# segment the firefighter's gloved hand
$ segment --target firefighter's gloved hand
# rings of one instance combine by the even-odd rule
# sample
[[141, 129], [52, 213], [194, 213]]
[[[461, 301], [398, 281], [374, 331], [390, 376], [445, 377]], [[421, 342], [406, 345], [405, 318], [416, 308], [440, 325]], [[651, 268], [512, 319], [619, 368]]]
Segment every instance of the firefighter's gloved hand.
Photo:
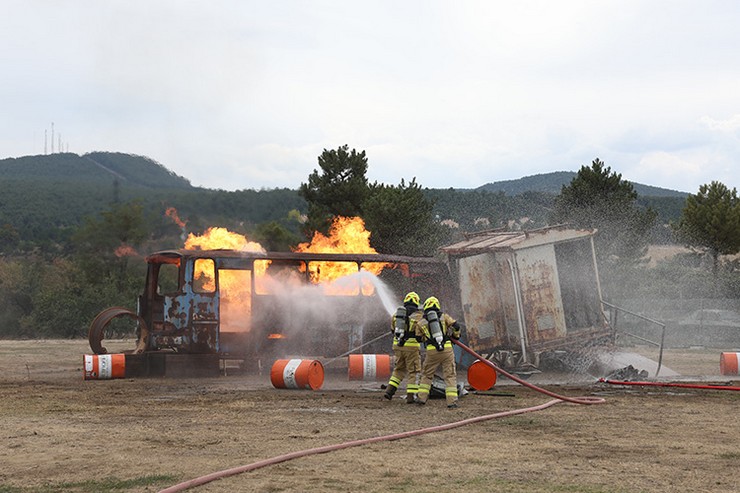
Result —
[[456, 321], [449, 327], [453, 330], [450, 331], [450, 337], [454, 339], [459, 340], [461, 333], [462, 328], [460, 324]]

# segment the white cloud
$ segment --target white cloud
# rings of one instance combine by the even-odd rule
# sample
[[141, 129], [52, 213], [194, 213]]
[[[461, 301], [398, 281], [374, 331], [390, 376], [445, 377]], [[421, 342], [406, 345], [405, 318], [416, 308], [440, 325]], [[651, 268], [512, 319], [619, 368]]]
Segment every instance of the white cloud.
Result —
[[722, 153], [704, 149], [698, 149], [682, 152], [653, 152], [644, 155], [636, 166], [631, 166], [623, 170], [623, 178], [636, 182], [659, 186], [667, 182], [673, 184], [673, 189], [690, 193], [696, 193], [700, 185], [709, 183], [713, 181], [720, 181], [731, 188], [737, 186], [738, 178], [735, 161]]
[[646, 154], [642, 157], [639, 163], [639, 170], [633, 170], [632, 173], [645, 178], [651, 176], [659, 176], [670, 177], [699, 175], [701, 171], [707, 164], [707, 160], [706, 156], [695, 156], [691, 158], [684, 157], [679, 155], [665, 152], [654, 152]]
[[717, 120], [708, 116], [701, 117], [700, 122], [705, 125], [711, 130], [726, 133], [736, 133], [740, 128], [740, 114], [736, 114], [725, 120]]
[[598, 157], [630, 180], [690, 191], [713, 178], [737, 182], [735, 161], [740, 110], [737, 88], [740, 83], [740, 4], [720, 2], [561, 1], [426, 1], [361, 3], [217, 0], [209, 3], [170, 0], [97, 2], [24, 0], [5, 3], [7, 14], [0, 22], [0, 59], [6, 68], [0, 102], [5, 118], [0, 120], [0, 158], [43, 152], [43, 132], [53, 120], [74, 153], [107, 150], [148, 155], [200, 186], [229, 189], [298, 186], [316, 166], [319, 153], [345, 144], [368, 153], [370, 179], [394, 184], [414, 176], [426, 187], [475, 187], [489, 182], [564, 169], [575, 170]]

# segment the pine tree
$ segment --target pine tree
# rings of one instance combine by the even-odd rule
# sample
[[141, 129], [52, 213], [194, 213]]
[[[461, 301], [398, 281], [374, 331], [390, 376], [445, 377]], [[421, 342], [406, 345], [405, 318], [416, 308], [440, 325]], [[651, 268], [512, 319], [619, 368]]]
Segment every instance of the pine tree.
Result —
[[719, 256], [737, 254], [740, 250], [740, 202], [738, 198], [736, 188], [731, 190], [723, 184], [717, 181], [713, 181], [709, 184], [701, 185], [697, 194], [688, 197], [679, 222], [673, 227], [680, 238], [689, 245], [706, 249], [713, 259], [713, 273], [716, 278], [719, 262]]

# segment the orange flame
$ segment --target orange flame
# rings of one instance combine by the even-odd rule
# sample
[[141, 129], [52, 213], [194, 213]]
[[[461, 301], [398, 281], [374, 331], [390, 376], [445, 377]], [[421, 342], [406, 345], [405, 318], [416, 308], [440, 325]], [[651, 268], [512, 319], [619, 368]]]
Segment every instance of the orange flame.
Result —
[[[299, 276], [288, 275], [280, 270], [275, 278], [267, 274], [270, 260], [256, 258], [252, 271], [242, 270], [219, 269], [218, 275], [221, 300], [221, 331], [250, 331], [252, 283], [250, 276], [254, 276], [256, 293], [271, 292], [274, 286], [286, 282], [300, 284]], [[298, 252], [325, 253], [378, 253], [369, 244], [370, 233], [365, 228], [363, 219], [357, 217], [351, 218], [337, 217], [333, 223], [328, 236], [317, 232], [310, 243], [302, 243], [294, 250]], [[372, 295], [375, 289], [369, 280], [345, 282], [334, 282], [343, 277], [358, 273], [357, 262], [327, 262], [321, 261], [308, 263], [310, 281], [314, 284], [321, 284], [326, 295], [358, 295], [361, 288], [364, 295]], [[265, 252], [263, 247], [241, 235], [219, 227], [211, 227], [201, 237], [190, 232], [184, 246], [191, 250], [214, 250], [218, 249], [244, 251]], [[210, 259], [198, 259], [195, 264], [194, 275], [199, 284], [199, 289], [207, 292], [215, 290], [215, 264]], [[380, 273], [387, 264], [380, 262], [362, 263], [361, 269], [376, 275]], [[305, 274], [306, 266], [294, 271], [297, 275], [299, 270]], [[282, 334], [272, 334], [269, 338], [279, 338]]]
[[185, 228], [186, 224], [186, 223], [179, 218], [177, 211], [174, 207], [170, 207], [166, 209], [165, 214], [166, 216], [171, 218], [179, 227], [184, 228]]
[[[315, 233], [310, 243], [301, 243], [295, 248], [295, 252], [326, 253], [362, 253], [377, 254], [376, 250], [370, 246], [370, 232], [366, 230], [363, 219], [359, 217], [336, 217], [331, 226], [328, 237], [319, 232]], [[309, 266], [309, 275], [312, 283], [330, 283], [342, 277], [357, 273], [357, 267], [355, 263], [341, 262], [312, 262]], [[383, 270], [386, 264], [380, 263], [362, 264], [362, 269], [377, 275]], [[335, 286], [327, 288], [327, 294], [351, 294], [346, 289]], [[362, 291], [366, 294], [372, 294], [374, 288], [369, 282], [363, 282]]]
[[[211, 250], [220, 249], [255, 252], [264, 252], [265, 250], [259, 243], [250, 241], [245, 236], [229, 231], [225, 228], [215, 227], [211, 227], [201, 236], [190, 233], [185, 243], [185, 249], [198, 250]], [[211, 267], [210, 270], [205, 263], [200, 263], [196, 265], [195, 279], [200, 279], [203, 275], [211, 280], [203, 285], [207, 289], [215, 289], [214, 281], [215, 277]], [[238, 275], [229, 275], [229, 271], [225, 271], [220, 281], [222, 289], [227, 290], [231, 285], [238, 284], [238, 279], [232, 279]]]
[[210, 227], [202, 236], [198, 236], [192, 233], [189, 234], [185, 244], [185, 249], [200, 250], [225, 249], [232, 250], [256, 252], [265, 252], [265, 250], [259, 243], [250, 241], [244, 236], [229, 231], [225, 228], [217, 227]]
[[[249, 271], [219, 269], [219, 283], [221, 294], [221, 320], [222, 330], [227, 331], [243, 330], [250, 331], [249, 324], [251, 309], [251, 284]], [[265, 252], [264, 248], [257, 242], [249, 241], [246, 237], [219, 227], [211, 227], [201, 236], [190, 233], [185, 243], [185, 248], [193, 250], [213, 250], [220, 249], [257, 252]], [[215, 277], [214, 266], [211, 261], [196, 261], [194, 276], [206, 291], [215, 289]], [[253, 272], [257, 276], [261, 276], [267, 267], [266, 262], [254, 266], [262, 272]]]
[[120, 258], [126, 256], [136, 256], [137, 252], [130, 246], [123, 244], [116, 248], [115, 252], [114, 252], [116, 256]]

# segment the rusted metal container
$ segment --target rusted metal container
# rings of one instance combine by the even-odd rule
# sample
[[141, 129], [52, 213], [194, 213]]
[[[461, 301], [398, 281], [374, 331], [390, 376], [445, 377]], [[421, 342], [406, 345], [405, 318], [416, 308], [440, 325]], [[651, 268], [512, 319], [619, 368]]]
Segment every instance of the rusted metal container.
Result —
[[541, 353], [561, 349], [574, 349], [613, 338], [613, 332], [602, 310], [600, 285], [592, 238], [596, 231], [571, 229], [564, 227], [552, 227], [538, 230], [515, 232], [489, 231], [467, 236], [464, 241], [442, 248], [457, 279], [469, 343], [479, 352], [488, 352], [504, 366], [521, 365], [538, 365]]

